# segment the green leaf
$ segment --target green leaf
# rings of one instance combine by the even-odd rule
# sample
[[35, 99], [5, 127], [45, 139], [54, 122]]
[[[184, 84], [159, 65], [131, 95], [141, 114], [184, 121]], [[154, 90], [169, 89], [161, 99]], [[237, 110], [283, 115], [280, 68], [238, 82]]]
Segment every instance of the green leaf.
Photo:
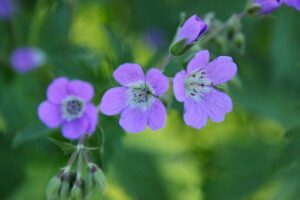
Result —
[[35, 125], [31, 125], [22, 131], [18, 132], [14, 138], [12, 143], [13, 147], [16, 147], [30, 141], [38, 139], [45, 136], [51, 132], [52, 130], [48, 128], [41, 124], [33, 124]]

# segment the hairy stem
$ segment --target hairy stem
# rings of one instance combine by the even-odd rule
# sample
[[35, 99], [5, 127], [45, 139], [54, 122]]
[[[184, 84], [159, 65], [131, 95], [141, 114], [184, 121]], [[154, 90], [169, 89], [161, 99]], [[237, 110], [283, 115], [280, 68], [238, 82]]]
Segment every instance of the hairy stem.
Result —
[[244, 11], [238, 14], [236, 14], [230, 17], [220, 28], [210, 35], [209, 35], [202, 40], [200, 40], [201, 44], [202, 45], [208, 42], [213, 39], [225, 30], [230, 26], [230, 23], [233, 17], [234, 17], [239, 20], [240, 20], [244, 17], [247, 16], [247, 12]]
[[158, 65], [158, 69], [159, 69], [163, 72], [167, 66], [172, 60], [174, 58], [169, 52], [163, 59], [163, 60], [159, 66]]

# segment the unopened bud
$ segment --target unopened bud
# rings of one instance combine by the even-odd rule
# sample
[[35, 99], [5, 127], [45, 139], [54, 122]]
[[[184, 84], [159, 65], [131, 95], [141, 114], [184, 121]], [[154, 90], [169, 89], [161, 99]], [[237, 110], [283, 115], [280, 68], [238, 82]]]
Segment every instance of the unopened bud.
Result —
[[104, 192], [105, 188], [105, 176], [102, 170], [97, 165], [93, 164], [89, 164], [89, 172], [87, 178], [87, 187], [91, 187], [91, 183], [92, 184], [92, 188], [95, 187], [97, 188], [95, 189], [100, 189], [101, 192]]
[[256, 15], [260, 14], [261, 9], [261, 5], [256, 3], [250, 2], [252, 3], [249, 3], [246, 7], [246, 11], [248, 15]]
[[245, 41], [245, 37], [242, 33], [239, 33], [235, 34], [233, 41], [235, 46], [237, 47], [239, 51], [243, 52], [245, 48], [246, 43]]
[[60, 187], [60, 191], [59, 194], [60, 200], [65, 200], [69, 198], [70, 192], [70, 182], [69, 184], [70, 177], [68, 173], [63, 173], [61, 177], [61, 182], [62, 182]]
[[48, 184], [46, 192], [46, 196], [47, 200], [58, 200], [59, 196], [59, 191], [61, 183], [61, 181], [59, 177], [56, 176], [52, 178], [51, 179]]
[[179, 56], [183, 54], [193, 46], [191, 45], [187, 45], [186, 43], [186, 39], [183, 39], [183, 40], [175, 42], [176, 43], [171, 44], [170, 49], [170, 53], [174, 56]]
[[82, 188], [76, 184], [72, 187], [71, 192], [71, 199], [74, 200], [80, 200], [84, 197], [83, 196]]

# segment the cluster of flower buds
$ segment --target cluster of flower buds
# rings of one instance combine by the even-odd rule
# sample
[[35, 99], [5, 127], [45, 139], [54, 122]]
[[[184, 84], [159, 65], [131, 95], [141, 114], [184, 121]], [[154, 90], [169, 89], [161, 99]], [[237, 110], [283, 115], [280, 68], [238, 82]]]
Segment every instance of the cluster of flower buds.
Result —
[[87, 170], [84, 177], [82, 177], [81, 173], [77, 172], [77, 173], [69, 171], [68, 167], [65, 168], [55, 176], [49, 181], [46, 193], [47, 200], [75, 200], [90, 199], [94, 194], [98, 192], [102, 193], [105, 188], [105, 176], [103, 172], [97, 165], [93, 163], [88, 163]]
[[[91, 199], [96, 192], [98, 197], [101, 196], [105, 188], [105, 176], [101, 168], [92, 162], [89, 157], [87, 151], [95, 148], [84, 147], [84, 137], [81, 137], [78, 144], [69, 160], [67, 165], [55, 176], [49, 181], [47, 190], [46, 192], [47, 200], [74, 200]], [[73, 164], [77, 160], [76, 170]]]

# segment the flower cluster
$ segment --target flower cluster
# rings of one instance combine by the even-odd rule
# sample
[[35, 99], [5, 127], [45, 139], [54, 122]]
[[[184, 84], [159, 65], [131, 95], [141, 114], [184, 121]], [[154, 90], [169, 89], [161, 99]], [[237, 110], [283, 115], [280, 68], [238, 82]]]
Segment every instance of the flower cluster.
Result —
[[[174, 79], [166, 77], [158, 68], [151, 68], [145, 75], [141, 66], [133, 63], [126, 63], [119, 66], [113, 73], [113, 78], [122, 86], [112, 88], [106, 91], [100, 103], [99, 107], [102, 113], [109, 116], [121, 114], [119, 122], [120, 126], [130, 133], [135, 133], [143, 131], [148, 125], [151, 130], [157, 130], [165, 127], [167, 114], [166, 108], [160, 99], [163, 95], [167, 93], [169, 86], [169, 80], [173, 80], [173, 90], [177, 100], [184, 103], [184, 120], [187, 125], [198, 129], [202, 128], [207, 122], [208, 118], [215, 122], [220, 122], [224, 120], [226, 114], [232, 110], [232, 102], [229, 96], [216, 88], [217, 85], [227, 82], [237, 73], [237, 67], [231, 57], [225, 56], [218, 57], [213, 61], [209, 63], [209, 53], [206, 49], [197, 53], [190, 61], [187, 66], [187, 71], [183, 70], [177, 73]], [[42, 103], [39, 108], [39, 117], [48, 127], [53, 128], [62, 126], [62, 132], [65, 137], [71, 139], [77, 139], [86, 134], [90, 134], [94, 132], [97, 122], [97, 110], [94, 105], [90, 102], [94, 93], [91, 85], [82, 81], [70, 81], [65, 78], [58, 78], [49, 86], [47, 94], [48, 100]], [[170, 50], [173, 55], [178, 56], [182, 54], [190, 47], [206, 32], [208, 28], [207, 24], [198, 17], [194, 15], [187, 20], [179, 29]]]

